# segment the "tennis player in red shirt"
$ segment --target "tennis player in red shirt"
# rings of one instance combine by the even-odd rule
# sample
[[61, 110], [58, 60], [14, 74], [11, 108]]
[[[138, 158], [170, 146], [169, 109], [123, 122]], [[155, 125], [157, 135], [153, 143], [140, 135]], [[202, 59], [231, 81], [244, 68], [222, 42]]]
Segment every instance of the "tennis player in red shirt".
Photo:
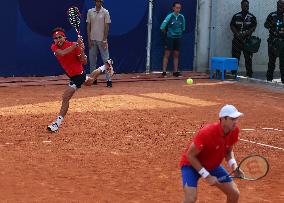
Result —
[[52, 32], [54, 42], [51, 47], [54, 54], [64, 70], [65, 70], [66, 74], [70, 79], [70, 82], [64, 93], [61, 107], [60, 112], [55, 122], [48, 126], [47, 130], [51, 132], [56, 132], [59, 128], [59, 127], [63, 120], [68, 110], [69, 106], [69, 101], [77, 89], [81, 88], [81, 85], [91, 85], [96, 78], [102, 73], [106, 71], [111, 75], [113, 75], [113, 66], [112, 68], [113, 61], [110, 59], [106, 60], [104, 65], [98, 68], [91, 73], [89, 77], [85, 74], [83, 66], [87, 63], [87, 57], [84, 52], [85, 47], [83, 41], [83, 40], [80, 36], [76, 42], [71, 42], [67, 41], [64, 29], [60, 28], [55, 28]]
[[[200, 177], [204, 179], [209, 185], [218, 187], [227, 197], [227, 203], [234, 203], [238, 202], [239, 196], [239, 191], [236, 184], [228, 176], [222, 183], [218, 181], [218, 178], [229, 174], [221, 164], [224, 158], [227, 162], [229, 167], [234, 171], [237, 167], [237, 163], [234, 157], [233, 146], [238, 140], [239, 129], [237, 125], [238, 118], [244, 114], [240, 112], [232, 105], [226, 105], [219, 111], [219, 116], [220, 122], [206, 125], [195, 136], [192, 143], [189, 144], [182, 156], [180, 164], [182, 175], [184, 194], [185, 194], [184, 203], [192, 203], [197, 201], [197, 184]], [[238, 175], [242, 175], [240, 171]]]

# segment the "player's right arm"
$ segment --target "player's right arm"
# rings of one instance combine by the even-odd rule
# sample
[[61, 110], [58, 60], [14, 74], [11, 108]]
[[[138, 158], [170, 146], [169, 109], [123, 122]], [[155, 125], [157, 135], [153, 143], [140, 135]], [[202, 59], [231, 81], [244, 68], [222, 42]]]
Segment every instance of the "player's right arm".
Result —
[[52, 48], [52, 49], [55, 54], [56, 55], [63, 56], [71, 52], [79, 46], [78, 43], [74, 43], [74, 44], [67, 48], [62, 50], [63, 49], [57, 49], [59, 48], [55, 49], [57, 48]]
[[275, 26], [273, 22], [273, 19], [271, 14], [269, 14], [264, 24], [264, 26], [266, 29], [270, 29], [269, 30], [274, 28]]
[[[197, 157], [201, 150], [196, 147], [194, 143], [192, 143], [189, 148], [187, 152], [187, 156], [189, 161], [193, 167], [197, 172], [202, 171], [200, 170], [204, 169]], [[211, 186], [215, 185], [219, 183], [216, 177], [209, 174], [205, 179], [207, 183]]]
[[234, 15], [231, 20], [230, 25], [231, 30], [235, 36], [236, 35], [239, 33], [238, 29], [237, 29], [235, 24], [236, 20], [236, 19], [235, 15]]
[[166, 28], [168, 24], [172, 14], [169, 14], [162, 23], [160, 27], [161, 31], [164, 32], [166, 31]]
[[93, 42], [90, 37], [91, 33], [91, 24], [89, 21], [87, 24], [87, 29], [88, 41], [88, 45], [90, 49], [93, 45]]
[[88, 10], [86, 22], [87, 22], [87, 29], [88, 43], [89, 48], [91, 48], [93, 45], [93, 41], [91, 39], [91, 21], [90, 16], [92, 11], [90, 10]]

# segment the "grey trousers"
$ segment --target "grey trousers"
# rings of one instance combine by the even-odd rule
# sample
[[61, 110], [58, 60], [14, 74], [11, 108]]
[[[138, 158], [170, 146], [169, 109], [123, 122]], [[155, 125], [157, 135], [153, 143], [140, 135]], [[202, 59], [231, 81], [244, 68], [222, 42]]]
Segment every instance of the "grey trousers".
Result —
[[[108, 48], [104, 49], [103, 46], [103, 42], [101, 41], [93, 41], [94, 43], [91, 49], [89, 49], [89, 57], [90, 69], [90, 73], [94, 71], [96, 68], [97, 59], [98, 51], [98, 49], [101, 55], [102, 61], [105, 62], [108, 58], [109, 60], [109, 53]], [[106, 76], [106, 80], [111, 81], [111, 78], [107, 72], [105, 70]]]

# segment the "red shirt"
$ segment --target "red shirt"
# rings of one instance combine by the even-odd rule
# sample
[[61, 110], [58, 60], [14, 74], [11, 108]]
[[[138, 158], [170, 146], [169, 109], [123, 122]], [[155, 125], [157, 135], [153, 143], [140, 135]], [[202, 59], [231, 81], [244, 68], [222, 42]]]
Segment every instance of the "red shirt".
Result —
[[[79, 75], [83, 72], [83, 68], [82, 64], [78, 58], [78, 55], [80, 55], [81, 51], [79, 47], [78, 47], [74, 49], [74, 50], [67, 54], [63, 56], [61, 56], [57, 54], [55, 54], [56, 57], [68, 76], [71, 77], [76, 76], [74, 75]], [[73, 45], [76, 42], [73, 42], [65, 41], [63, 45], [60, 47], [54, 44], [52, 44], [51, 48], [54, 53], [55, 53], [55, 51], [59, 49], [63, 50]]]
[[[200, 162], [202, 166], [208, 170], [211, 170], [219, 166], [222, 162], [229, 148], [235, 144], [238, 140], [239, 128], [237, 127], [231, 132], [225, 136], [222, 128], [220, 123], [215, 123], [213, 124], [209, 124], [202, 128], [194, 138], [193, 142], [197, 149], [201, 150], [197, 157]], [[182, 156], [180, 163], [179, 162], [180, 167], [186, 165], [190, 166], [191, 165], [187, 157], [187, 153], [190, 145], [188, 145], [185, 151]]]

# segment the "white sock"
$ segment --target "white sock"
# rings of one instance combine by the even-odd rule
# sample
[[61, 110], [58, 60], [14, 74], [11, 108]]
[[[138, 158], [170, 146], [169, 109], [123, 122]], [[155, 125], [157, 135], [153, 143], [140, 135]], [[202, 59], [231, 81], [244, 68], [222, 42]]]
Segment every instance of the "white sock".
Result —
[[60, 125], [63, 120], [63, 116], [58, 116], [56, 120], [57, 125], [60, 126]]

